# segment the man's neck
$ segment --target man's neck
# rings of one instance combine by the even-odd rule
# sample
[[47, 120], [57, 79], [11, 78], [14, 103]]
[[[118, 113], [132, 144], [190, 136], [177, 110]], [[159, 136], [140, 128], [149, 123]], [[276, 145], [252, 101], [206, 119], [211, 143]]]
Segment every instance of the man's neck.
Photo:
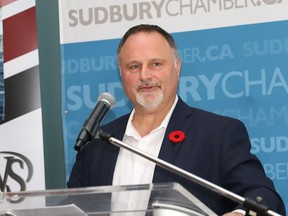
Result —
[[148, 135], [151, 131], [159, 127], [162, 122], [171, 109], [175, 101], [174, 99], [173, 101], [165, 106], [162, 107], [160, 106], [154, 109], [149, 109], [141, 107], [135, 108], [135, 113], [133, 118], [132, 123], [134, 127], [137, 131], [141, 137]]

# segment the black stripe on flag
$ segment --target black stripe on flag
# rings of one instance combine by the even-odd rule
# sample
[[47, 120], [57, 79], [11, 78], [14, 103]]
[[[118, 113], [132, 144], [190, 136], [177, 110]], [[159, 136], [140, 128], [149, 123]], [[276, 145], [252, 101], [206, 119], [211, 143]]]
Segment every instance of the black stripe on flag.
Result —
[[4, 122], [6, 122], [37, 109], [41, 107], [40, 90], [39, 69], [38, 65], [34, 67], [17, 74], [8, 78], [4, 79], [5, 97], [5, 117]]

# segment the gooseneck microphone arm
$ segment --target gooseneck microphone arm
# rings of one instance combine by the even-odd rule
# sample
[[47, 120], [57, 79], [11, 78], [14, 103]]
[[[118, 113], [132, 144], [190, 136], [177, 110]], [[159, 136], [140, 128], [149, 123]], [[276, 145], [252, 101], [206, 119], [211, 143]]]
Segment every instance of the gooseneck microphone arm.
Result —
[[119, 147], [122, 147], [155, 163], [159, 166], [167, 170], [177, 174], [189, 180], [205, 187], [217, 193], [242, 205], [246, 208], [246, 215], [277, 216], [282, 216], [277, 213], [270, 210], [265, 206], [260, 203], [248, 198], [244, 198], [234, 193], [223, 188], [208, 181], [190, 173], [171, 164], [158, 158], [144, 152], [115, 138], [110, 134], [103, 132], [102, 131], [99, 135], [101, 139], [106, 141]]

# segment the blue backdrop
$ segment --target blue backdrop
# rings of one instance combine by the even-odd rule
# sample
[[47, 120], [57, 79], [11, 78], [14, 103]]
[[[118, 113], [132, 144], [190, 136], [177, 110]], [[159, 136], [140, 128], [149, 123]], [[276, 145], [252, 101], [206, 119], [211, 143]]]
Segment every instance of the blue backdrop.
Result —
[[[202, 108], [217, 113], [237, 118], [244, 122], [251, 138], [252, 147], [251, 151], [260, 158], [267, 174], [274, 182], [277, 189], [282, 196], [288, 210], [288, 154], [288, 138], [287, 134], [288, 122], [288, 109], [287, 102], [288, 96], [288, 21], [246, 25], [205, 30], [181, 32], [173, 34], [178, 45], [182, 60], [182, 69], [179, 90], [179, 94], [183, 100], [192, 106]], [[103, 123], [108, 122], [131, 110], [131, 105], [123, 93], [116, 61], [116, 51], [119, 39], [114, 39], [79, 43], [62, 44], [62, 76], [63, 120], [66, 158], [67, 176], [68, 177], [75, 159], [74, 145], [77, 136], [84, 122], [90, 114], [96, 103], [99, 94], [107, 91], [112, 93], [116, 99], [116, 104], [105, 118]]]

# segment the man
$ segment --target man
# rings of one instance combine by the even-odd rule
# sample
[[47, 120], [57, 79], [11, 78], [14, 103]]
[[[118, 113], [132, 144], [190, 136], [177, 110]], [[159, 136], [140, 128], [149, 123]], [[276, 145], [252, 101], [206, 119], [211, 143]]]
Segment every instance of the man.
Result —
[[[134, 107], [131, 113], [121, 117], [102, 127], [103, 131], [113, 134], [115, 138], [119, 139], [161, 159], [244, 197], [249, 197], [253, 199], [257, 196], [263, 197], [263, 203], [268, 205], [274, 211], [285, 214], [285, 209], [282, 201], [275, 189], [271, 180], [267, 178], [260, 162], [254, 155], [250, 154], [250, 142], [245, 126], [238, 120], [214, 114], [201, 110], [189, 107], [177, 95], [178, 83], [180, 75], [181, 64], [176, 45], [172, 37], [166, 31], [155, 25], [139, 25], [129, 29], [123, 37], [118, 48], [118, 63], [124, 90]], [[146, 184], [154, 182], [177, 181], [217, 214], [228, 216], [245, 214], [243, 207], [219, 195], [181, 177], [171, 173], [132, 153], [99, 140], [95, 140], [79, 152], [68, 183], [68, 187], [74, 187], [108, 185]]]

